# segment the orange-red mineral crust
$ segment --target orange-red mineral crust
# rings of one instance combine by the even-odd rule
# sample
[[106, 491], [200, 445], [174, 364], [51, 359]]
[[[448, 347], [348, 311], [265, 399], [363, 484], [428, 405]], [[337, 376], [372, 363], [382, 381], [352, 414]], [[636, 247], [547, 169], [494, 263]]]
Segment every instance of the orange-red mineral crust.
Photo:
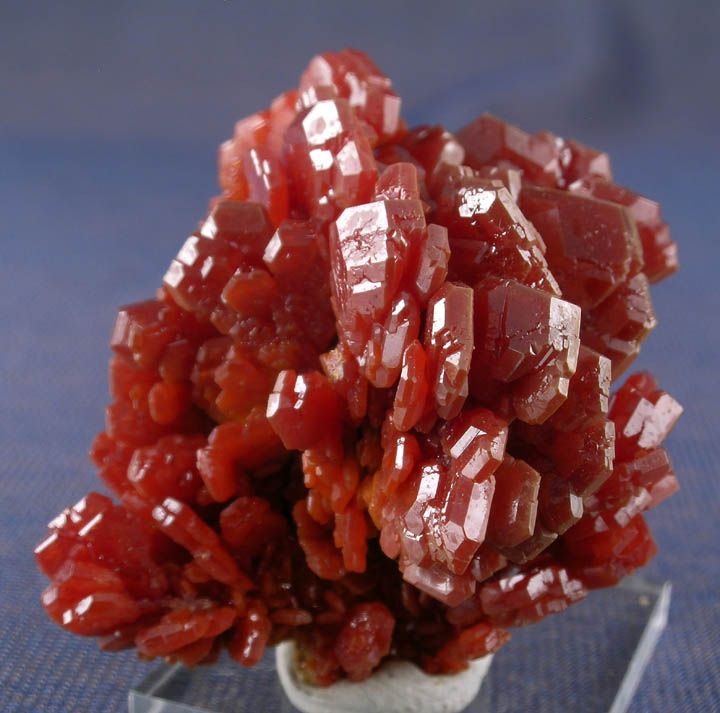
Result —
[[678, 489], [664, 441], [683, 410], [647, 373], [635, 374], [611, 394], [612, 383], [630, 364], [656, 322], [648, 286], [677, 269], [677, 251], [657, 204], [613, 182], [608, 154], [546, 132], [531, 135], [490, 115], [480, 116], [455, 135], [440, 126], [406, 127], [392, 83], [362, 51], [345, 50], [317, 55], [302, 74], [298, 88], [275, 98], [270, 107], [238, 122], [219, 154], [220, 194], [172, 261], [154, 298], [120, 308], [111, 340], [110, 406], [91, 453], [101, 481], [118, 500], [92, 492], [52, 521], [35, 558], [50, 582], [41, 599], [51, 619], [73, 633], [98, 637], [106, 651], [135, 646], [142, 658], [160, 657], [190, 665], [213, 662], [224, 647], [241, 666], [258, 663], [267, 646], [292, 638], [299, 644], [299, 672], [317, 685], [366, 678], [387, 657], [409, 658], [433, 673], [452, 673], [507, 642], [510, 627], [532, 623], [584, 597], [590, 588], [612, 585], [650, 560], [656, 549], [642, 514]]

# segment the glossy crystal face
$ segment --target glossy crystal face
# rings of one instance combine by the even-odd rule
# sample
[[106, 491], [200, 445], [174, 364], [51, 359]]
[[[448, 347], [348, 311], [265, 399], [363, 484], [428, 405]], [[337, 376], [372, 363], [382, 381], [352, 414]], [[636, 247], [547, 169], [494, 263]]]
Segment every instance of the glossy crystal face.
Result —
[[35, 556], [50, 583], [42, 598], [49, 617], [72, 633], [97, 637], [106, 651], [134, 647], [143, 658], [161, 657], [189, 665], [213, 662], [224, 647], [242, 666], [257, 664], [267, 646], [289, 638], [298, 642], [300, 675], [318, 685], [366, 678], [388, 655], [410, 659], [431, 673], [452, 673], [508, 642], [510, 627], [532, 623], [583, 598], [589, 588], [612, 585], [650, 560], [656, 549], [642, 514], [678, 489], [669, 456], [661, 445], [683, 410], [646, 372], [616, 383], [656, 323], [648, 286], [677, 269], [677, 252], [656, 203], [614, 183], [607, 154], [546, 132], [533, 135], [485, 114], [454, 135], [441, 126], [406, 127], [392, 83], [362, 51], [346, 50], [315, 56], [293, 89], [239, 123], [219, 152], [220, 195], [172, 259], [155, 297], [120, 308], [111, 338], [110, 405], [90, 455], [113, 498], [93, 492], [56, 517]]

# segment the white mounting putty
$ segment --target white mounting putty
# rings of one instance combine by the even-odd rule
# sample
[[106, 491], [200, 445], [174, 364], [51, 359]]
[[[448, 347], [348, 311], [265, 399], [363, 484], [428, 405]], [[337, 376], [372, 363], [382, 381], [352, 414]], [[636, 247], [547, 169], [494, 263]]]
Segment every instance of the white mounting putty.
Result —
[[493, 656], [489, 655], [477, 660], [471, 661], [468, 669], [454, 675], [428, 675], [412, 663], [404, 661], [391, 661], [385, 664], [366, 680], [359, 683], [341, 680], [326, 688], [307, 685], [298, 679], [295, 669], [295, 645], [290, 641], [276, 646], [276, 666], [281, 685], [292, 704], [303, 713], [401, 713], [459, 713], [475, 698], [490, 667]]

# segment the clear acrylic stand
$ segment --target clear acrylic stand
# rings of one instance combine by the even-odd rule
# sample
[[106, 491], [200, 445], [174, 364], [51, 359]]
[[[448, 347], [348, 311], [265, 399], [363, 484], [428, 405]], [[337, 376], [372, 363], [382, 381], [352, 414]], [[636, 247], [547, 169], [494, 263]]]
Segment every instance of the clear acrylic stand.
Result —
[[[559, 713], [579, 710], [578, 691], [582, 692], [582, 710], [586, 713], [623, 713], [627, 710], [659, 638], [667, 623], [671, 591], [670, 582], [655, 586], [633, 576], [616, 588], [592, 592], [587, 599], [558, 616], [548, 618], [539, 624], [514, 631], [512, 641], [497, 654], [477, 698], [465, 709], [465, 713], [512, 713], [529, 709], [537, 713]], [[275, 673], [274, 656], [272, 651], [253, 669], [244, 669], [227, 658], [208, 668], [186, 669], [180, 666], [163, 667], [153, 672], [129, 694], [129, 713], [295, 713], [295, 709], [285, 697]]]

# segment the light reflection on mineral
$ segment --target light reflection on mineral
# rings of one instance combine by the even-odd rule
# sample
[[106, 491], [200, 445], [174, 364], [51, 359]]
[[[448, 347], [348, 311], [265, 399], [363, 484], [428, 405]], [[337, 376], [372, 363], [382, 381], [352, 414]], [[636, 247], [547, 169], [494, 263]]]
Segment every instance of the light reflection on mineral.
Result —
[[441, 126], [406, 127], [391, 81], [361, 51], [345, 50], [315, 56], [295, 89], [238, 123], [218, 153], [220, 194], [212, 200], [199, 230], [182, 243], [154, 298], [121, 307], [111, 336], [110, 405], [90, 453], [101, 480], [116, 500], [93, 492], [54, 519], [34, 555], [50, 582], [41, 599], [50, 618], [74, 634], [99, 637], [108, 651], [134, 646], [142, 656], [191, 666], [212, 661], [224, 647], [241, 666], [259, 663], [267, 645], [289, 637], [300, 647], [304, 678], [318, 685], [367, 678], [391, 651], [434, 673], [454, 673], [506, 643], [509, 629], [566, 609], [593, 587], [611, 586], [649, 561], [656, 549], [643, 514], [678, 490], [672, 464], [662, 444], [683, 410], [648, 374], [635, 374], [608, 395], [656, 323], [649, 285], [677, 268], [677, 253], [657, 204], [614, 183], [607, 154], [548, 132], [530, 134], [485, 114], [454, 135]]

